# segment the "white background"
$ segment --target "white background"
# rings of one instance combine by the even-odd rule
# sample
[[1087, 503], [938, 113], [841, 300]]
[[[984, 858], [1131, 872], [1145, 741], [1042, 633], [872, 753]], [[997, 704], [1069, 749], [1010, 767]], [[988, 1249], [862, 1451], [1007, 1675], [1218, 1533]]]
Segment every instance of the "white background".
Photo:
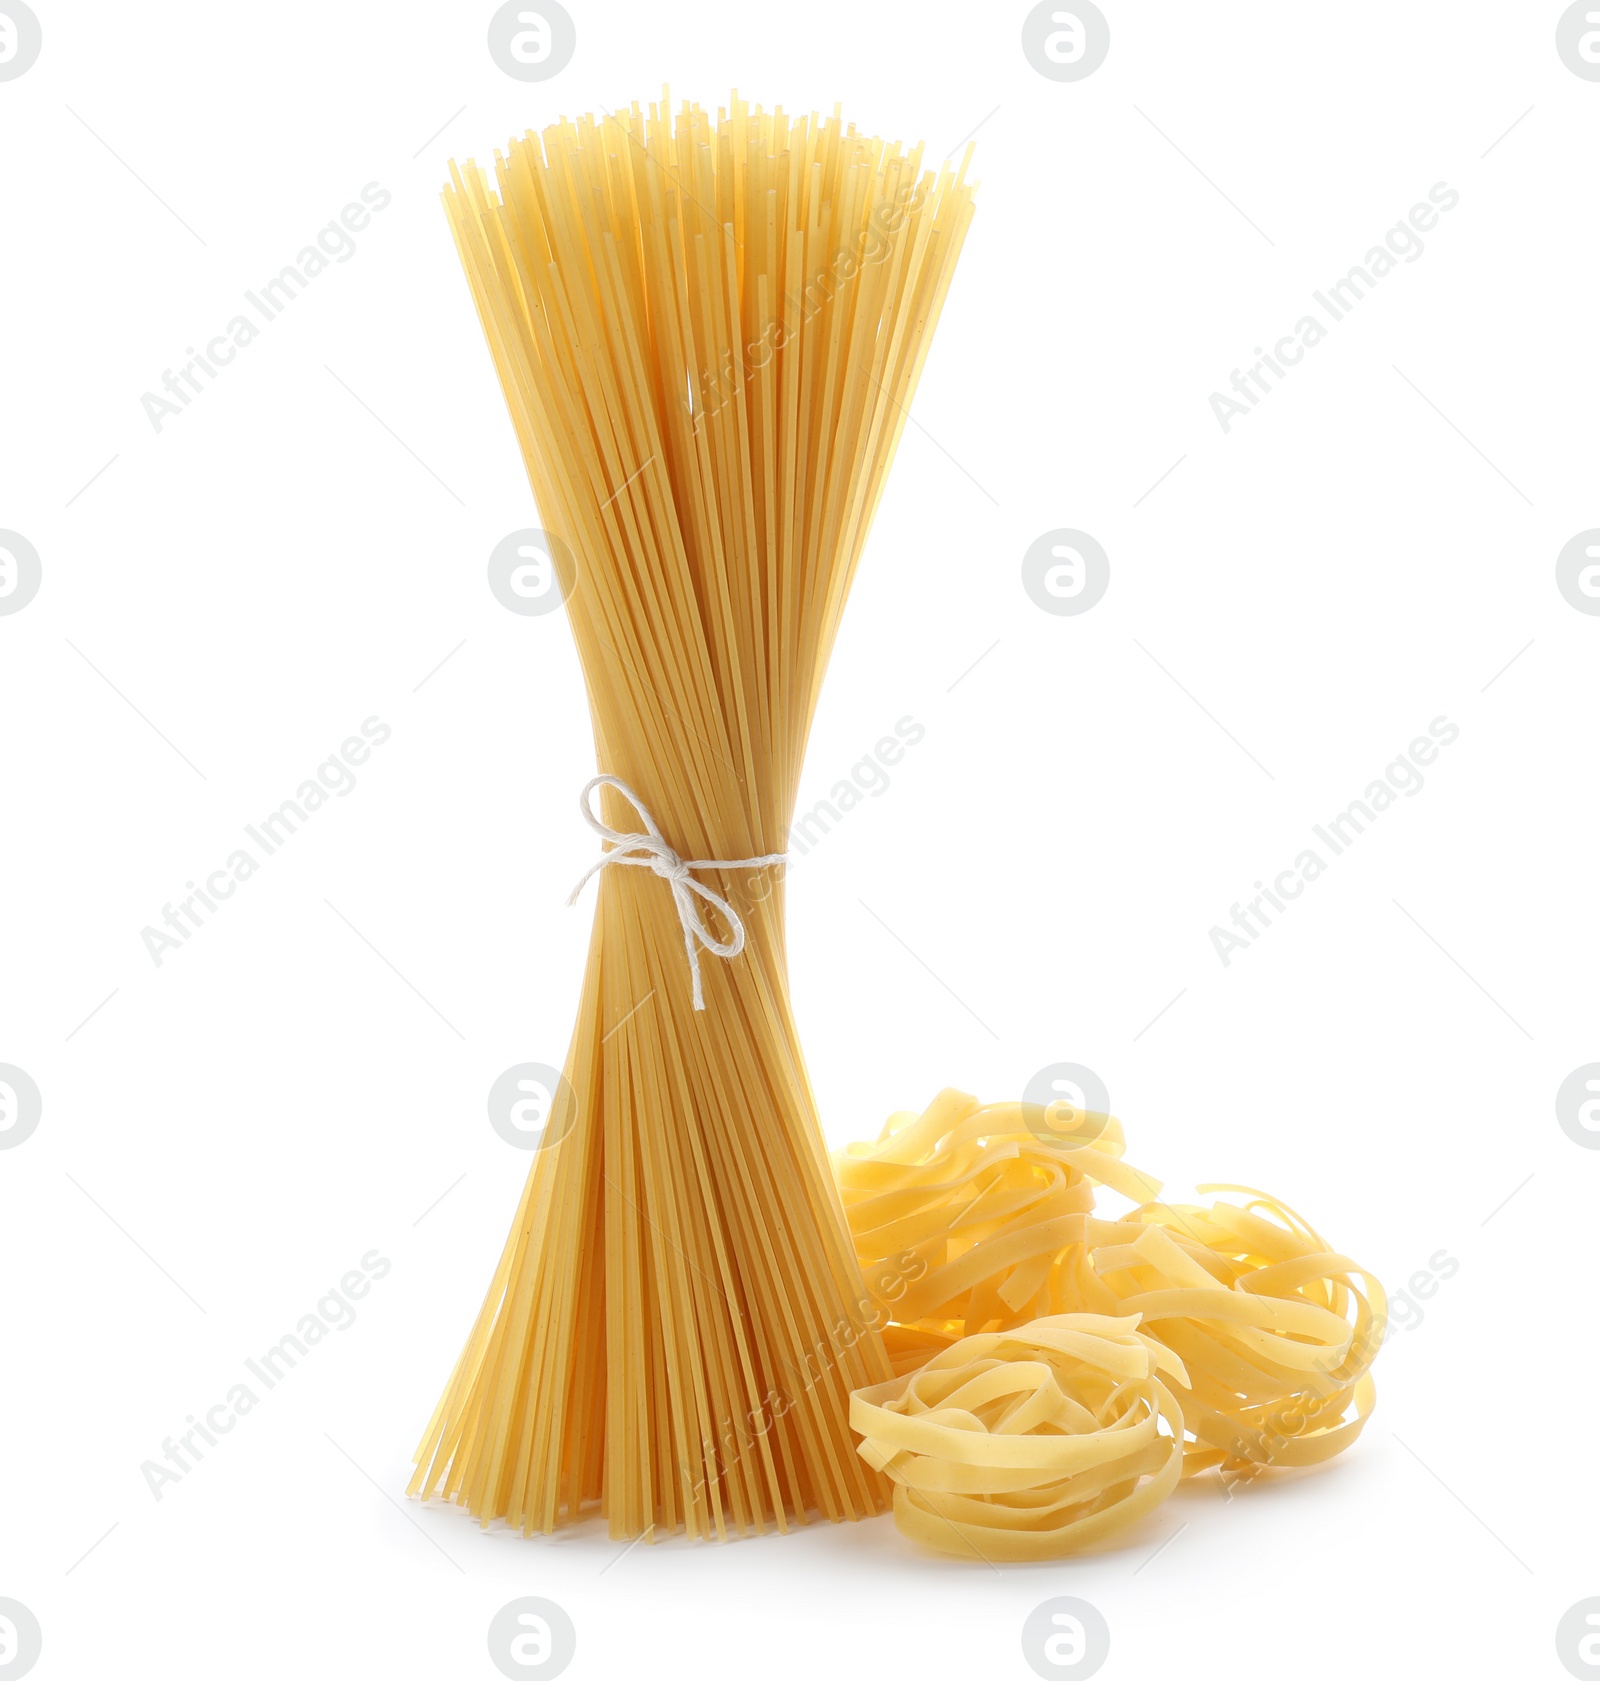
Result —
[[[236, 8], [36, 3], [44, 53], [0, 94], [3, 302], [0, 520], [38, 547], [44, 586], [0, 631], [0, 1053], [42, 1089], [43, 1124], [0, 1160], [0, 1422], [7, 1470], [0, 1582], [44, 1627], [40, 1674], [492, 1676], [484, 1630], [510, 1597], [548, 1595], [577, 1623], [574, 1674], [1024, 1676], [1020, 1624], [1050, 1594], [1089, 1598], [1113, 1631], [1107, 1675], [1557, 1674], [1554, 1624], [1595, 1576], [1593, 1200], [1600, 1162], [1556, 1127], [1557, 1084], [1599, 1054], [1594, 730], [1600, 627], [1557, 594], [1554, 557], [1597, 507], [1594, 163], [1600, 91], [1559, 62], [1553, 4], [1193, 5], [1107, 0], [1111, 55], [1086, 81], [1048, 82], [1021, 55], [1022, 5], [693, 6], [572, 0], [578, 53], [553, 83], [514, 83], [487, 56], [488, 5]], [[528, 1164], [489, 1129], [484, 1093], [511, 1062], [563, 1060], [592, 912], [562, 907], [592, 848], [573, 806], [593, 759], [565, 620], [513, 616], [485, 586], [491, 545], [537, 517], [436, 195], [447, 163], [566, 113], [672, 94], [826, 108], [942, 157], [978, 125], [980, 206], [865, 560], [810, 747], [804, 807], [910, 714], [927, 737], [791, 876], [793, 990], [830, 1141], [846, 1142], [947, 1085], [1008, 1097], [1047, 1062], [1080, 1061], [1104, 1078], [1136, 1160], [1181, 1197], [1199, 1180], [1245, 1180], [1281, 1195], [1397, 1291], [1441, 1249], [1459, 1266], [1378, 1361], [1379, 1409], [1357, 1448], [1319, 1474], [1223, 1494], [1214, 1477], [1182, 1490], [1120, 1552], [999, 1571], [919, 1554], [888, 1521], [721, 1546], [615, 1547], [598, 1523], [535, 1542], [402, 1497], [411, 1454], [483, 1294]], [[394, 732], [359, 775], [158, 970], [139, 934], [374, 713]], [[1224, 969], [1207, 935], [1442, 714], [1461, 738], [1255, 945]], [[158, 1503], [139, 1470], [374, 1247], [394, 1265], [338, 1331]], [[1442, 180], [1461, 202], [1268, 399], [1224, 435], [1207, 401]], [[374, 180], [394, 202], [183, 414], [155, 433], [139, 400]], [[1027, 544], [1056, 526], [1090, 531], [1111, 556], [1110, 591], [1082, 617], [1042, 613], [1019, 582]]]

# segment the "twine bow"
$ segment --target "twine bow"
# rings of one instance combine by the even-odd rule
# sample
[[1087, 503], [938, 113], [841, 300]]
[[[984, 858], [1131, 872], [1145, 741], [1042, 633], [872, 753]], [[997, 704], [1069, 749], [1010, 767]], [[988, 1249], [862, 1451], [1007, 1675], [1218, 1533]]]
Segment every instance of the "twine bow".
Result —
[[[589, 880], [611, 865], [649, 868], [670, 886], [682, 928], [692, 982], [693, 1008], [704, 1011], [698, 948], [728, 960], [742, 952], [746, 937], [742, 920], [728, 901], [690, 874], [699, 869], [726, 870], [752, 868], [789, 862], [786, 852], [734, 860], [683, 860], [665, 839], [651, 814], [631, 788], [615, 775], [603, 774], [591, 779], [580, 793], [580, 810], [586, 822], [609, 847], [576, 884], [567, 902], [574, 905]], [[605, 824], [590, 804], [594, 789], [610, 785], [631, 803], [644, 825], [644, 832], [620, 832]], [[717, 941], [706, 924], [695, 897], [719, 911], [731, 933], [727, 941]]]

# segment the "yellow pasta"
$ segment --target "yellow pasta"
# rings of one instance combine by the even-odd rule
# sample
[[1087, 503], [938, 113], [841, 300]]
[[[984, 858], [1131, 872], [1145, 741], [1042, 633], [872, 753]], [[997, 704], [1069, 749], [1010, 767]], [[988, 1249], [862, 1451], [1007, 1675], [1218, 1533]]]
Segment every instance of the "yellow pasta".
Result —
[[842, 614], [974, 207], [966, 163], [923, 170], [921, 156], [830, 119], [761, 111], [734, 97], [715, 119], [693, 104], [564, 121], [512, 143], [492, 171], [454, 165], [445, 204], [554, 558], [587, 684], [605, 826], [645, 844], [605, 854], [640, 867], [601, 870], [592, 944], [560, 1102], [561, 1135], [538, 1153], [482, 1310], [418, 1449], [413, 1494], [444, 1493], [480, 1516], [545, 1532], [599, 1505], [615, 1537], [726, 1534], [882, 1511], [889, 1488], [853, 1451], [848, 1394], [892, 1371], [831, 1176], [787, 994], [781, 866], [807, 737]]
[[1106, 1544], [1164, 1500], [1181, 1476], [1184, 1420], [1160, 1374], [1183, 1380], [1183, 1366], [1170, 1350], [1138, 1331], [1138, 1317], [1067, 1314], [1040, 1318], [1019, 1329], [965, 1337], [935, 1355], [916, 1372], [854, 1393], [850, 1413], [864, 1459], [894, 1480], [894, 1520], [904, 1534], [936, 1550], [997, 1562], [1045, 1559]]
[[[714, 1536], [894, 1510], [899, 1528], [932, 1548], [993, 1561], [1040, 1559], [1109, 1543], [1161, 1502], [1183, 1473], [1317, 1463], [1353, 1442], [1375, 1402], [1369, 1367], [1385, 1328], [1382, 1286], [1271, 1197], [1174, 1206], [1124, 1157], [1122, 1126], [1109, 1116], [1060, 1115], [949, 1091], [828, 1161], [788, 1001], [781, 868], [807, 738], [842, 614], [974, 208], [966, 174], [828, 120], [752, 109], [735, 96], [715, 120], [693, 104], [562, 122], [513, 142], [492, 171], [454, 166], [444, 202], [545, 529], [583, 667], [598, 762], [598, 902], [584, 987], [548, 1146], [538, 1151], [482, 1309], [417, 1452], [413, 1494], [444, 1493], [480, 1516], [546, 1532], [598, 1506], [615, 1536]], [[1137, 1205], [1108, 1219], [1100, 1192]]]
[[1146, 1330], [1180, 1355], [1190, 1375], [1176, 1390], [1196, 1445], [1187, 1458], [1190, 1473], [1220, 1464], [1230, 1474], [1255, 1466], [1304, 1466], [1328, 1459], [1355, 1441], [1376, 1401], [1369, 1368], [1384, 1336], [1387, 1300], [1377, 1279], [1331, 1247], [1285, 1204], [1244, 1186], [1205, 1185], [1200, 1191], [1238, 1191], [1250, 1199], [1243, 1207], [1217, 1200], [1209, 1206], [1151, 1203], [1126, 1216], [1107, 1240], [1078, 1248], [1070, 1258], [1065, 1293], [1087, 1310], [1139, 1315]]
[[[833, 1162], [862, 1273], [883, 1317], [895, 1382], [857, 1391], [851, 1414], [867, 1457], [896, 1479], [896, 1522], [915, 1538], [950, 1551], [951, 1519], [970, 1526], [973, 1550], [980, 1550], [987, 1523], [1026, 1538], [989, 1542], [995, 1557], [1048, 1557], [1071, 1551], [1142, 1513], [1178, 1477], [1217, 1467], [1228, 1477], [1325, 1461], [1357, 1439], [1376, 1401], [1370, 1366], [1384, 1335], [1387, 1303], [1377, 1278], [1332, 1248], [1284, 1203], [1242, 1186], [1206, 1185], [1202, 1193], [1237, 1191], [1246, 1201], [1188, 1205], [1156, 1201], [1159, 1185], [1122, 1160], [1123, 1131], [1110, 1116], [1077, 1116], [1079, 1145], [1066, 1149], [1032, 1105], [990, 1104], [946, 1090], [921, 1114], [894, 1114], [877, 1141], [836, 1151]], [[1028, 1485], [1048, 1523], [1015, 1511], [985, 1515], [999, 1490], [971, 1481], [973, 1430], [991, 1428], [991, 1416], [950, 1396], [991, 1394], [1001, 1406], [992, 1419], [1027, 1417], [1016, 1398], [1050, 1385], [1032, 1351], [1042, 1328], [1082, 1315], [1138, 1331], [1143, 1342], [1162, 1351], [1167, 1397], [1179, 1420], [1170, 1479], [1144, 1484], [1114, 1525], [1061, 1518], [1067, 1508]], [[1096, 1193], [1103, 1187], [1140, 1204], [1114, 1220], [1096, 1214]], [[916, 1458], [905, 1426], [884, 1423], [885, 1410], [924, 1418]], [[964, 1390], [952, 1371], [975, 1377], [981, 1367], [986, 1387]], [[963, 1497], [960, 1506], [941, 1505], [934, 1495]]]
[[1062, 1272], [1071, 1251], [1110, 1224], [1093, 1218], [1095, 1184], [1105, 1185], [1140, 1203], [1160, 1192], [1160, 1183], [1122, 1161], [1123, 1139], [1121, 1125], [1111, 1117], [1087, 1116], [1080, 1147], [1064, 1147], [1034, 1108], [1019, 1103], [983, 1104], [970, 1095], [946, 1089], [918, 1116], [908, 1111], [891, 1116], [877, 1142], [847, 1146], [832, 1159], [866, 1286], [894, 1323], [939, 1339], [1009, 1327], [1063, 1309]]

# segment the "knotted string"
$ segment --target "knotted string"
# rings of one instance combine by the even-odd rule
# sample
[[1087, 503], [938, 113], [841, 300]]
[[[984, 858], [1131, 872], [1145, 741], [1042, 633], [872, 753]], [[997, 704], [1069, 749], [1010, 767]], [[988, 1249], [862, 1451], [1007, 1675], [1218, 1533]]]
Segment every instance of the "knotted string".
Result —
[[[610, 847], [583, 876], [569, 895], [568, 905], [575, 904], [588, 880], [611, 865], [647, 867], [670, 885], [681, 924], [692, 981], [693, 1009], [704, 1011], [698, 948], [703, 946], [709, 953], [728, 960], [740, 954], [746, 941], [743, 921], [726, 899], [693, 877], [690, 872], [700, 869], [726, 870], [752, 868], [789, 862], [789, 856], [783, 853], [733, 860], [683, 860], [663, 836], [650, 812], [627, 784], [615, 776], [606, 774], [593, 777], [580, 794], [580, 809], [586, 822]], [[611, 786], [630, 802], [645, 826], [644, 832], [620, 832], [606, 825], [591, 807], [591, 793], [602, 786]], [[719, 912], [731, 932], [725, 943], [714, 938], [694, 900], [696, 896]]]

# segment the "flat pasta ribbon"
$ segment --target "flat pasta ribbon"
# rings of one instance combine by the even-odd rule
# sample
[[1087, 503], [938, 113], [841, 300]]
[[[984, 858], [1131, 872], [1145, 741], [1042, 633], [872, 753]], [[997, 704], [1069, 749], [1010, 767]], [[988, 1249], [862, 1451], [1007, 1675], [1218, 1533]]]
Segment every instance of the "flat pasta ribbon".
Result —
[[[1155, 1201], [1160, 1185], [1122, 1160], [1123, 1129], [1110, 1117], [1083, 1116], [1070, 1148], [1024, 1103], [992, 1104], [946, 1089], [923, 1112], [892, 1115], [876, 1142], [838, 1150], [832, 1159], [862, 1275], [878, 1304], [895, 1381], [853, 1393], [850, 1424], [865, 1438], [860, 1453], [894, 1480], [898, 1527], [933, 1547], [995, 1558], [1051, 1558], [1101, 1541], [1161, 1499], [1179, 1477], [1219, 1467], [1226, 1478], [1325, 1462], [1357, 1440], [1376, 1402], [1370, 1367], [1384, 1336], [1388, 1309], [1382, 1285], [1279, 1200], [1243, 1185], [1203, 1184], [1201, 1193], [1235, 1192], [1245, 1201], [1192, 1205]], [[1061, 1326], [1102, 1340], [1156, 1351], [1140, 1374], [1153, 1390], [1097, 1388], [1111, 1367], [1084, 1361], [1084, 1342], [1062, 1343]], [[1103, 1187], [1139, 1204], [1116, 1220], [1097, 1216], [1095, 1196]], [[1139, 1445], [1126, 1464], [1085, 1443], [1102, 1430], [1107, 1444]], [[1158, 1416], [1173, 1429], [1156, 1445]]]
[[1207, 1206], [1148, 1203], [1113, 1224], [1116, 1236], [1076, 1248], [1063, 1277], [1072, 1306], [1093, 1312], [1138, 1314], [1145, 1331], [1181, 1356], [1189, 1377], [1174, 1387], [1195, 1442], [1185, 1465], [1188, 1474], [1220, 1464], [1226, 1473], [1264, 1466], [1304, 1466], [1328, 1460], [1357, 1439], [1376, 1401], [1370, 1366], [1386, 1330], [1386, 1298], [1379, 1280], [1331, 1247], [1287, 1205], [1247, 1186], [1205, 1185], [1201, 1192], [1236, 1191], [1250, 1199], [1243, 1207], [1218, 1200]]
[[1121, 1160], [1124, 1145], [1121, 1124], [1109, 1116], [1082, 1116], [1081, 1145], [1061, 1144], [1021, 1102], [984, 1105], [968, 1094], [946, 1089], [919, 1116], [907, 1111], [892, 1115], [875, 1143], [848, 1145], [832, 1159], [865, 1284], [892, 1323], [924, 1332], [920, 1339], [889, 1338], [897, 1371], [908, 1369], [900, 1359], [960, 1336], [1014, 1327], [1063, 1308], [1059, 1273], [1069, 1246], [1091, 1241], [1112, 1223], [1093, 1218], [1095, 1184], [1104, 1185], [1139, 1203], [1158, 1195], [1161, 1183]]
[[894, 1481], [894, 1520], [903, 1534], [939, 1551], [996, 1562], [1048, 1559], [1101, 1546], [1163, 1502], [1182, 1472], [1184, 1423], [1180, 1406], [1158, 1373], [1185, 1383], [1183, 1363], [1166, 1346], [1140, 1333], [1134, 1315], [1069, 1314], [1041, 1317], [1022, 1329], [964, 1337], [935, 1354], [917, 1371], [853, 1393], [849, 1423], [862, 1437], [860, 1456]]

